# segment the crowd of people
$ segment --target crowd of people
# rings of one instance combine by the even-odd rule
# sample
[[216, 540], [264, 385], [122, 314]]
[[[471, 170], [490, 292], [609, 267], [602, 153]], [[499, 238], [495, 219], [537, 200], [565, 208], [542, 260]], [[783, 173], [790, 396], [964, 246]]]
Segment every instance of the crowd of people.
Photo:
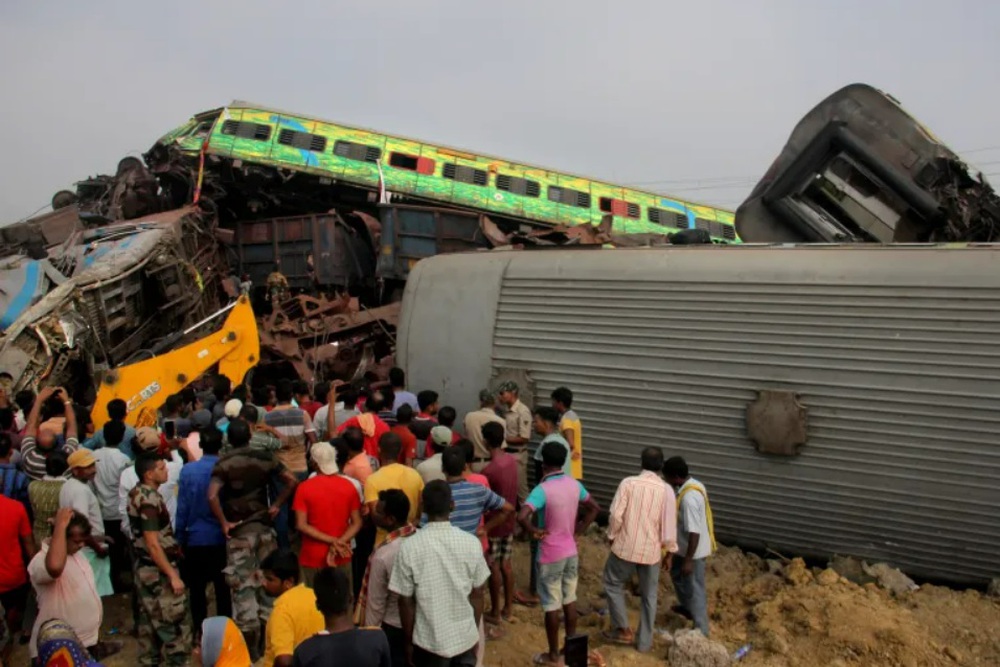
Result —
[[[516, 604], [541, 608], [548, 643], [534, 657], [535, 665], [604, 664], [597, 650], [576, 655], [577, 538], [603, 511], [583, 484], [583, 433], [570, 388], [560, 387], [551, 393], [551, 404], [526, 407], [513, 381], [479, 392], [479, 408], [459, 417], [434, 391], [409, 392], [402, 369], [393, 368], [386, 386], [316, 385], [286, 379], [251, 390], [215, 376], [203, 392], [191, 387], [165, 401], [156, 426], [131, 427], [125, 402], [111, 401], [103, 428], [93, 430], [89, 413], [57, 386], [0, 398], [0, 663], [7, 664], [14, 643], [27, 643], [33, 664], [96, 664], [122, 647], [102, 634], [103, 596], [130, 594], [141, 665], [250, 666], [281, 666], [422, 667], [483, 665], [486, 642], [503, 636]], [[610, 551], [602, 577], [611, 621], [603, 640], [651, 650], [661, 568], [669, 571], [679, 602], [672, 608], [708, 636], [704, 561], [716, 548], [706, 487], [690, 476], [685, 461], [651, 446], [641, 451], [639, 474], [623, 479], [606, 514]], [[519, 590], [512, 565], [515, 539], [530, 541], [530, 581]], [[642, 607], [637, 632], [630, 627], [624, 592], [637, 576]]]

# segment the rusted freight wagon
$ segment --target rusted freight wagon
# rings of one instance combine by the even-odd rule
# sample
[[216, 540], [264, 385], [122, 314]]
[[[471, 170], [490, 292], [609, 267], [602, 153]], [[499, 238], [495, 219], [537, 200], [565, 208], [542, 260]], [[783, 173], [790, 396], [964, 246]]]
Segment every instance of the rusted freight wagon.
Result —
[[573, 389], [584, 432], [584, 483], [607, 503], [621, 478], [637, 471], [640, 448], [651, 443], [685, 458], [711, 491], [718, 535], [724, 542], [821, 557], [844, 554], [893, 563], [914, 575], [963, 582], [981, 582], [1000, 573], [1000, 338], [1000, 246], [752, 246], [502, 252], [438, 256], [419, 262], [406, 283], [397, 352], [413, 387], [437, 389], [460, 413], [473, 407], [479, 389], [502, 377], [519, 377], [527, 403], [547, 403], [550, 392], [561, 384]]

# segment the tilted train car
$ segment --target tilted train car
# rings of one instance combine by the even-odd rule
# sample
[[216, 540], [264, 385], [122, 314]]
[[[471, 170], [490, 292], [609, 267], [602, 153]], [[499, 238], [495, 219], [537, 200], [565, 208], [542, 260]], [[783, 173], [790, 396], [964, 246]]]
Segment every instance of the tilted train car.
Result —
[[[666, 234], [688, 229], [705, 229], [718, 242], [739, 242], [730, 212], [650, 192], [490, 156], [234, 101], [229, 106], [197, 114], [186, 124], [163, 136], [144, 157], [179, 205], [190, 200], [202, 170], [206, 196], [224, 198], [226, 207], [246, 207], [237, 214], [254, 218], [259, 211], [271, 210], [270, 215], [292, 215], [318, 211], [351, 202], [372, 203], [382, 190], [407, 200], [484, 212], [497, 220], [538, 226], [596, 224], [606, 215], [613, 215], [615, 232], [621, 234]], [[237, 190], [241, 197], [226, 197]]]
[[435, 390], [461, 414], [477, 407], [478, 390], [505, 378], [518, 378], [527, 405], [548, 404], [551, 391], [562, 384], [575, 391], [574, 409], [582, 418], [584, 482], [606, 506], [621, 478], [638, 472], [641, 448], [656, 444], [668, 455], [683, 455], [708, 487], [721, 541], [800, 555], [849, 555], [891, 563], [916, 575], [965, 582], [983, 582], [1000, 574], [1000, 453], [997, 445], [1000, 361], [994, 345], [1000, 334], [1000, 247], [894, 246], [871, 245], [774, 247], [746, 245], [471, 253], [422, 259], [410, 274], [402, 303], [397, 356], [412, 386]]

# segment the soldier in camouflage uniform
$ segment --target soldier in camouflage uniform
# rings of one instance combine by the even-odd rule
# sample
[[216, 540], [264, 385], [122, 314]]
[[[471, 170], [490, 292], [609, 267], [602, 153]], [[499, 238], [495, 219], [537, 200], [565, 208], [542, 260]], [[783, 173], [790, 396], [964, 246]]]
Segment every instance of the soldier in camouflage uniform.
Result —
[[165, 460], [140, 456], [136, 462], [136, 472], [141, 482], [129, 493], [127, 508], [135, 556], [134, 574], [140, 610], [138, 618], [140, 651], [139, 664], [144, 666], [161, 665], [179, 666], [188, 664], [192, 649], [192, 631], [186, 591], [179, 574], [178, 563], [181, 554], [170, 523], [170, 517], [164, 500], [158, 491], [159, 486], [168, 480]]
[[[277, 546], [273, 521], [281, 506], [290, 500], [298, 481], [271, 452], [250, 448], [251, 430], [246, 420], [238, 419], [229, 423], [227, 434], [232, 450], [221, 456], [213, 471], [208, 493], [208, 501], [227, 538], [227, 566], [224, 571], [232, 590], [234, 621], [243, 633], [253, 658], [258, 659], [262, 653], [263, 635], [274, 601], [265, 591], [260, 564]], [[282, 492], [268, 505], [269, 483], [277, 483]]]

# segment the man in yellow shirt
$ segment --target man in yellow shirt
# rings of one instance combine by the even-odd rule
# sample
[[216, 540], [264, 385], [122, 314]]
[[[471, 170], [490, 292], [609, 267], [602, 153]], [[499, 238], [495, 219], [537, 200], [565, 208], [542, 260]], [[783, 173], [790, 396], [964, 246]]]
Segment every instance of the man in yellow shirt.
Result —
[[[382, 435], [379, 441], [379, 450], [380, 468], [368, 477], [364, 486], [364, 497], [369, 515], [372, 515], [379, 500], [379, 493], [384, 490], [401, 489], [410, 501], [409, 523], [414, 524], [420, 515], [421, 495], [425, 486], [421, 475], [415, 470], [398, 462], [403, 443], [398, 435], [390, 432]], [[379, 527], [376, 535], [375, 546], [380, 546], [388, 534], [384, 528]]]
[[582, 438], [582, 424], [576, 413], [572, 410], [573, 394], [569, 388], [559, 387], [551, 393], [552, 407], [559, 411], [561, 417], [557, 430], [570, 445], [571, 451], [571, 461], [570, 470], [572, 477], [578, 480], [583, 479]]
[[268, 594], [276, 598], [271, 615], [267, 622], [264, 665], [268, 667], [292, 667], [294, 649], [305, 640], [326, 628], [325, 619], [316, 606], [316, 597], [314, 591], [299, 582], [299, 565], [297, 555], [289, 550], [275, 550], [264, 559], [261, 567], [264, 577], [264, 587]]

